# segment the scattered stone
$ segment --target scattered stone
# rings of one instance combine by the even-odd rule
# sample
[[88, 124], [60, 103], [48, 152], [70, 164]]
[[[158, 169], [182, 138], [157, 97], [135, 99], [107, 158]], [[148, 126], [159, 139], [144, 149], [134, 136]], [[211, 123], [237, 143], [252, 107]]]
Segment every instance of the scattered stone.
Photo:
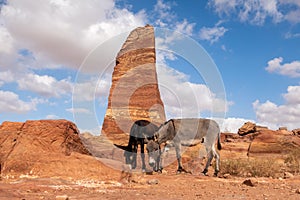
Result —
[[228, 172], [227, 174], [225, 174], [224, 173], [223, 178], [227, 179], [231, 178], [231, 176]]
[[247, 179], [242, 183], [245, 185], [249, 186], [254, 187], [258, 185], [258, 180], [253, 178], [249, 178], [251, 179]]
[[255, 128], [256, 124], [251, 122], [246, 122], [240, 129], [239, 127], [238, 134], [243, 136], [244, 135], [251, 133], [254, 133], [255, 132]]
[[123, 164], [122, 167], [122, 172], [131, 172], [132, 170], [132, 166], [129, 164]]
[[279, 130], [282, 131], [282, 130], [287, 131], [288, 130], [287, 127], [279, 127]]
[[287, 179], [295, 177], [294, 176], [294, 175], [288, 172], [284, 172], [284, 179]]
[[299, 188], [297, 189], [296, 189], [295, 193], [300, 194], [300, 188]]
[[66, 195], [58, 195], [60, 196], [56, 196], [56, 200], [69, 200], [69, 197]]
[[155, 179], [151, 179], [146, 182], [150, 185], [155, 185], [159, 183], [159, 180]]

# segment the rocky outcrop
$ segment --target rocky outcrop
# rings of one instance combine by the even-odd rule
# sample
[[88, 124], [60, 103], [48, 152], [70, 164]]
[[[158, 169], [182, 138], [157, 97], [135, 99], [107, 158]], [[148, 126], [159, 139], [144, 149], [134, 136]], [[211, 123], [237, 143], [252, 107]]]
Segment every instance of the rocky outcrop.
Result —
[[[271, 157], [284, 159], [286, 155], [287, 155], [293, 150], [300, 147], [300, 138], [288, 131], [284, 130], [277, 130], [277, 131], [266, 129], [267, 128], [258, 129], [252, 124], [246, 123], [248, 130], [242, 133], [248, 132], [244, 135], [231, 133], [222, 133], [221, 138], [222, 144], [222, 148], [221, 155], [226, 158], [246, 158], [253, 157], [251, 158], [266, 157]], [[243, 130], [246, 130], [245, 125]]]
[[246, 122], [240, 129], [239, 127], [238, 134], [242, 136], [245, 135], [252, 133], [259, 132], [257, 131], [263, 130], [267, 130], [268, 128], [263, 126], [259, 126], [254, 123], [250, 122]]
[[279, 130], [278, 131], [268, 130], [262, 130], [255, 135], [249, 147], [248, 154], [250, 156], [255, 157], [259, 157], [257, 156], [263, 157], [267, 155], [270, 156], [281, 157], [288, 154], [290, 152], [294, 149], [296, 148], [300, 148], [300, 138], [292, 135], [288, 135], [283, 133]]
[[157, 80], [156, 67], [155, 63], [156, 59], [155, 49], [154, 28], [148, 25], [147, 26], [138, 28], [132, 31], [117, 56], [116, 63], [112, 76], [112, 83], [108, 100], [108, 105], [104, 120], [102, 127], [102, 134], [105, 134], [110, 140], [115, 140], [125, 133], [129, 133], [131, 125], [137, 120], [144, 119], [158, 125], [165, 121], [165, 115], [164, 106], [160, 96]]
[[[105, 176], [108, 171], [114, 171], [108, 168], [91, 156], [89, 152], [82, 143], [79, 137], [79, 132], [75, 124], [66, 120], [37, 120], [33, 121], [26, 121], [25, 123], [15, 122], [3, 122], [0, 128], [0, 153], [1, 175], [3, 177], [17, 177], [21, 175], [48, 177], [70, 177], [73, 179], [81, 178]], [[106, 173], [100, 172], [105, 169]]]
[[295, 136], [296, 135], [300, 136], [300, 128], [296, 129], [293, 129], [292, 132]]

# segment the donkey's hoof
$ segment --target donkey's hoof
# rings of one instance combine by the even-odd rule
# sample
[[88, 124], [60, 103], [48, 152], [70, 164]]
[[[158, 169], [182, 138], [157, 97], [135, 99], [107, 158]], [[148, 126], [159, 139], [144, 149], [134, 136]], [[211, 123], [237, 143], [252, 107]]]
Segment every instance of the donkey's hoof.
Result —
[[220, 171], [216, 171], [215, 173], [214, 171], [214, 177], [218, 177], [218, 172]]
[[203, 170], [202, 174], [205, 176], [208, 176], [207, 172], [209, 172], [207, 170]]

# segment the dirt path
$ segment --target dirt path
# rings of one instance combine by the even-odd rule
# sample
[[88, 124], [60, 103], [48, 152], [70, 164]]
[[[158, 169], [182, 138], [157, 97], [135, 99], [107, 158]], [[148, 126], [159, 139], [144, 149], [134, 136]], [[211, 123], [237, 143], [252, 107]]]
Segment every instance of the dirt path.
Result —
[[300, 177], [296, 177], [289, 179], [253, 178], [252, 180], [254, 187], [243, 184], [246, 178], [237, 178], [231, 177], [226, 179], [222, 178], [209, 177], [187, 174], [162, 174], [148, 175], [136, 173], [129, 177], [125, 176], [119, 181], [68, 181], [54, 178], [48, 179], [37, 178], [33, 179], [24, 178], [19, 180], [0, 180], [0, 199], [71, 199], [69, 200], [78, 199], [122, 199], [126, 200], [133, 199], [145, 199], [149, 200], [160, 199], [252, 199], [300, 199]]

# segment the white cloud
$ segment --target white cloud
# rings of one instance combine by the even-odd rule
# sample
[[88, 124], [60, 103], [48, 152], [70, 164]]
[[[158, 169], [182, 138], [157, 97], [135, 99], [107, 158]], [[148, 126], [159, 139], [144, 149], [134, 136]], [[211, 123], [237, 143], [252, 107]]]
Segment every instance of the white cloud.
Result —
[[204, 84], [198, 84], [189, 82], [189, 77], [185, 74], [169, 67], [164, 63], [159, 63], [157, 67], [158, 80], [161, 97], [164, 103], [166, 114], [167, 112], [167, 118], [190, 117], [199, 117], [201, 112], [209, 111], [208, 112], [224, 113], [227, 111], [229, 104], [222, 99], [217, 98], [215, 94]]
[[72, 85], [70, 82], [70, 80], [64, 79], [57, 81], [54, 77], [46, 75], [41, 76], [36, 74], [27, 74], [24, 76], [19, 78], [17, 81], [19, 89], [24, 90], [31, 91], [45, 97], [59, 97], [62, 95], [66, 94], [71, 93], [72, 89]]
[[221, 37], [229, 30], [224, 27], [220, 26], [216, 26], [212, 27], [205, 27], [201, 28], [199, 33], [200, 39], [210, 41], [210, 43], [212, 43], [217, 42], [220, 38]]
[[227, 15], [230, 15], [231, 12], [235, 10], [235, 8], [237, 5], [237, 0], [209, 0], [208, 3], [209, 6], [214, 8], [216, 12], [220, 15], [224, 13]]
[[0, 86], [4, 84], [5, 83], [13, 82], [14, 80], [14, 74], [10, 71], [3, 71], [1, 72], [0, 70]]
[[169, 1], [157, 0], [157, 2], [155, 6], [154, 7], [154, 14], [153, 12], [155, 22], [154, 23], [155, 26], [163, 28], [168, 28], [172, 30], [177, 31], [181, 33], [186, 34], [190, 36], [192, 35], [194, 31], [195, 23], [189, 23], [187, 19], [183, 19], [182, 21], [177, 21], [177, 14], [172, 12], [172, 7], [177, 5], [176, 4], [176, 3]]
[[[203, 84], [190, 82], [190, 76], [171, 67], [167, 61], [168, 60], [175, 61], [181, 57], [173, 52], [171, 47], [179, 41], [180, 42], [184, 41], [184, 37], [182, 35], [175, 32], [165, 32], [157, 37], [156, 38], [156, 45], [157, 57], [156, 62], [159, 87], [162, 99], [166, 110], [167, 118], [184, 117], [199, 117], [202, 112], [217, 114], [225, 113], [232, 102], [228, 102], [224, 99], [220, 98], [210, 90], [207, 85]], [[188, 66], [181, 66], [188, 70]]]
[[3, 113], [25, 113], [36, 109], [37, 100], [33, 100], [30, 102], [26, 102], [21, 100], [18, 95], [12, 92], [8, 91], [4, 91], [0, 90], [0, 112]]
[[161, 27], [167, 27], [169, 23], [173, 21], [176, 17], [177, 16], [173, 13], [171, 13], [171, 11], [173, 3], [169, 2], [165, 2], [162, 0], [157, 0], [157, 2], [155, 6], [154, 7], [154, 15], [157, 15], [154, 17], [158, 20], [155, 21], [155, 25]]
[[285, 15], [285, 19], [293, 23], [299, 23], [300, 21], [300, 1], [298, 0], [279, 0], [280, 4], [284, 5], [282, 6], [286, 5], [291, 6], [292, 4], [295, 8], [291, 10]]
[[285, 34], [285, 38], [287, 39], [294, 38], [299, 38], [300, 37], [300, 33], [295, 33], [288, 32]]
[[98, 126], [93, 128], [87, 129], [79, 129], [81, 134], [86, 133], [91, 133], [93, 135], [97, 136], [102, 132], [99, 130], [102, 130], [102, 126]]
[[87, 109], [83, 108], [70, 108], [65, 110], [67, 111], [74, 114], [74, 113], [81, 114], [91, 114], [91, 111]]
[[50, 114], [46, 116], [46, 119], [59, 119], [59, 116], [52, 114]]
[[[78, 68], [85, 57], [94, 47], [112, 37], [122, 32], [128, 31], [145, 24], [145, 15], [143, 11], [135, 14], [125, 9], [117, 9], [113, 0], [89, 0], [85, 1], [75, 0], [58, 1], [60, 0], [44, 1], [24, 0], [22, 1], [12, 0], [7, 3], [9, 4], [2, 7], [0, 18], [4, 21], [5, 27], [0, 29], [0, 40], [9, 38], [18, 44], [15, 48], [14, 53], [21, 49], [28, 49], [39, 64], [39, 68], [48, 68], [62, 65], [73, 68]], [[12, 47], [10, 40], [6, 43], [9, 47], [6, 51]]]
[[109, 91], [111, 84], [111, 76], [110, 74], [106, 74], [103, 76], [98, 80], [97, 79], [92, 77], [88, 80], [79, 82], [74, 84], [73, 98], [73, 102], [78, 102], [93, 101], [96, 99], [103, 98], [101, 97], [106, 97], [109, 95]]
[[224, 51], [227, 51], [227, 49], [225, 45], [221, 45], [221, 49]]
[[14, 47], [14, 41], [12, 37], [8, 31], [5, 27], [0, 25], [0, 45], [1, 43], [0, 49], [0, 53], [8, 54], [12, 52]]
[[[266, 19], [268, 18], [272, 19], [274, 23], [278, 23], [284, 20], [294, 23], [299, 23], [300, 21], [299, 13], [300, 8], [300, 4], [298, 0], [209, 0], [208, 5], [214, 8], [215, 10], [220, 16], [224, 15], [229, 16], [237, 16], [240, 21], [245, 22], [249, 22], [253, 24], [259, 25], [263, 25]], [[286, 6], [293, 7], [296, 9], [287, 9]]]
[[299, 110], [300, 108], [300, 103], [299, 99], [300, 93], [300, 86], [289, 86], [287, 90], [287, 93], [283, 94], [283, 96], [286, 100], [285, 104], [279, 105], [276, 104], [270, 101], [266, 101], [265, 103], [262, 103], [257, 100], [253, 103], [253, 107], [256, 113], [257, 119], [259, 123], [264, 124], [268, 126], [273, 129], [276, 129], [281, 126], [286, 126], [290, 129], [300, 128], [300, 120], [299, 122], [300, 116]]
[[296, 10], [289, 12], [285, 17], [285, 19], [293, 23], [299, 23], [300, 21], [300, 5], [299, 8]]
[[190, 36], [193, 34], [195, 25], [197, 24], [193, 23], [190, 23], [185, 19], [181, 22], [177, 22], [176, 24], [175, 31], [182, 32], [180, 33], [186, 34]]
[[244, 124], [244, 123], [249, 121], [255, 123], [253, 120], [241, 118], [234, 118], [230, 117], [232, 118], [219, 119], [221, 118], [214, 118], [215, 121], [219, 124], [221, 132], [237, 133], [239, 128], [241, 128]]
[[293, 105], [300, 104], [300, 86], [289, 86], [287, 90], [288, 93], [283, 94], [284, 99], [285, 99], [288, 104]]
[[292, 77], [300, 77], [300, 61], [294, 61], [290, 63], [280, 64], [283, 62], [283, 58], [281, 57], [277, 57], [279, 58], [275, 58], [269, 61], [268, 60], [268, 65], [265, 69], [269, 72], [272, 73], [276, 73], [287, 76]]
[[299, 6], [300, 8], [300, 1], [298, 0], [280, 0], [278, 1], [282, 4], [291, 4], [294, 5], [292, 4]]

